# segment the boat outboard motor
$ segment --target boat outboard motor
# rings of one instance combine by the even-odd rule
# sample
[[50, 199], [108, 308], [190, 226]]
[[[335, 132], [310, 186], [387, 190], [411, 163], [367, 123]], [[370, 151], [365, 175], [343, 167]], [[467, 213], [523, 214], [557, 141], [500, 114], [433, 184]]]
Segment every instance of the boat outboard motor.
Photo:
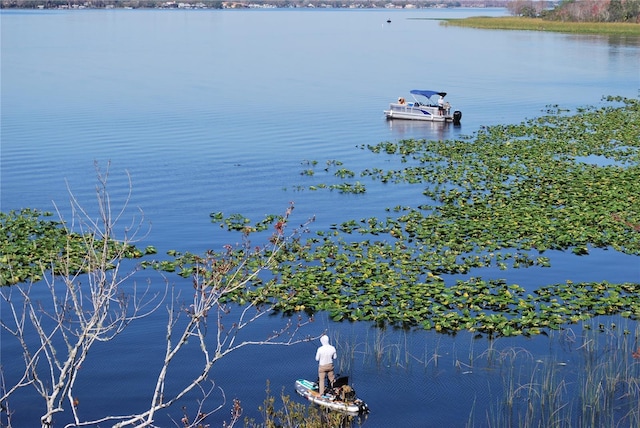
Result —
[[458, 110], [455, 110], [453, 116], [453, 121], [455, 124], [459, 124], [461, 120], [462, 114], [462, 112]]

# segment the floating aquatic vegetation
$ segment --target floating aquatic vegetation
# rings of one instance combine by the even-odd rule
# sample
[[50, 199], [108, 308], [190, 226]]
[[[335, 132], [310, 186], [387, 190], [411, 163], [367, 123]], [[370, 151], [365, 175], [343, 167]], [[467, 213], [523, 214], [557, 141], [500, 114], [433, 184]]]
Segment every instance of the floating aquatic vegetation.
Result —
[[[475, 137], [450, 141], [405, 140], [361, 147], [376, 154], [400, 157], [405, 167], [400, 170], [367, 169], [359, 175], [386, 183], [422, 184], [423, 201], [417, 207], [399, 206], [388, 209], [395, 217], [351, 219], [332, 226], [333, 233], [319, 232], [320, 239], [308, 240], [303, 260], [284, 257], [274, 274], [278, 278], [270, 286], [273, 293], [259, 298], [280, 300], [281, 311], [327, 311], [335, 321], [367, 321], [382, 325], [431, 329], [452, 334], [463, 329], [494, 336], [537, 334], [598, 315], [617, 314], [636, 320], [640, 315], [638, 284], [574, 283], [543, 285], [534, 293], [526, 294], [520, 286], [495, 279], [471, 278], [448, 287], [439, 275], [468, 273], [472, 268], [497, 267], [501, 269], [551, 266], [551, 260], [543, 254], [548, 250], [568, 251], [587, 257], [591, 248], [611, 248], [631, 255], [640, 255], [640, 237], [636, 225], [640, 224], [640, 111], [638, 101], [611, 97], [610, 102], [622, 102], [622, 107], [586, 108], [573, 116], [554, 114], [515, 125], [482, 128]], [[601, 166], [581, 162], [581, 156], [603, 156], [614, 161]]]
[[[453, 274], [468, 274], [472, 269], [552, 267], [547, 251], [568, 251], [587, 258], [591, 248], [609, 248], [631, 255], [640, 256], [640, 105], [637, 100], [609, 98], [617, 107], [586, 108], [571, 116], [562, 111], [516, 125], [484, 127], [474, 136], [448, 141], [405, 140], [361, 147], [377, 155], [399, 157], [403, 168], [394, 170], [366, 169], [359, 176], [386, 184], [419, 184], [416, 206], [392, 205], [386, 218], [347, 219], [303, 241], [301, 237], [288, 242], [267, 274], [229, 298], [238, 302], [278, 302], [278, 309], [286, 313], [325, 311], [336, 321], [367, 322], [398, 327], [431, 329], [452, 335], [463, 329], [491, 336], [534, 335], [600, 315], [617, 314], [636, 321], [640, 316], [640, 286], [634, 283], [614, 284], [599, 282], [543, 284], [528, 294], [519, 284], [508, 284], [504, 279], [473, 277], [447, 284], [442, 276]], [[211, 221], [230, 231], [239, 231], [247, 236], [274, 228], [279, 217], [273, 214], [256, 223], [240, 214], [211, 213]], [[149, 266], [190, 276], [198, 264], [198, 255], [174, 252], [170, 261], [144, 263]], [[366, 193], [365, 182], [324, 184], [308, 187], [318, 191], [325, 189], [346, 193]], [[31, 274], [16, 274], [19, 263], [10, 260], [12, 276], [6, 280], [8, 258], [21, 251], [6, 252], [12, 243], [3, 243], [3, 281], [23, 281]], [[359, 175], [335, 160], [326, 161], [325, 171], [341, 179]], [[587, 156], [601, 156], [612, 161], [599, 166], [582, 162]], [[244, 258], [243, 247], [225, 252], [226, 258]], [[303, 162], [315, 174], [318, 161]], [[51, 256], [34, 253], [33, 261]]]
[[19, 211], [0, 212], [0, 227], [3, 232], [0, 236], [0, 286], [40, 280], [44, 272], [51, 271], [57, 273], [67, 269], [72, 272], [84, 272], [88, 269], [87, 252], [102, 254], [106, 250], [108, 259], [115, 256], [126, 258], [138, 258], [157, 253], [153, 245], [141, 250], [135, 246], [111, 240], [106, 243], [98, 237], [76, 233], [66, 228], [64, 222], [52, 220], [53, 213], [26, 208]]

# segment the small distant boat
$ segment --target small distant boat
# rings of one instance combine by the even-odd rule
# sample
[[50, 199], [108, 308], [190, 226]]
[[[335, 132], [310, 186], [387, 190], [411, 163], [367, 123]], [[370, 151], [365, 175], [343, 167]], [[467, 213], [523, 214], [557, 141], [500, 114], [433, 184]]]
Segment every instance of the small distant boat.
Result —
[[368, 406], [361, 399], [357, 398], [354, 389], [348, 385], [348, 378], [347, 376], [336, 379], [332, 388], [328, 388], [323, 396], [320, 396], [318, 389], [318, 383], [304, 379], [298, 379], [295, 383], [295, 388], [297, 393], [309, 401], [333, 410], [353, 415], [365, 414], [369, 412]]
[[[453, 111], [450, 104], [443, 99], [448, 93], [429, 90], [411, 90], [410, 93], [415, 101], [407, 102], [402, 96], [395, 102], [390, 103], [388, 110], [383, 110], [387, 119], [399, 119], [416, 120], [440, 122], [449, 122], [460, 123], [462, 115], [461, 111], [457, 110]], [[437, 95], [438, 99], [434, 101], [431, 97], [436, 97]]]
[[387, 19], [386, 23], [387, 21], [387, 23], [391, 23], [391, 19]]

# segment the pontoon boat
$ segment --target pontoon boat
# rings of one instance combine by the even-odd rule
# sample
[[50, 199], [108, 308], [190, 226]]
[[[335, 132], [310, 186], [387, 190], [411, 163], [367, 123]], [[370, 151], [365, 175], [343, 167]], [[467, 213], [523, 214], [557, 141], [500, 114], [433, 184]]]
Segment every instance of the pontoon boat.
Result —
[[[395, 102], [390, 103], [389, 109], [384, 111], [384, 113], [387, 119], [401, 119], [459, 123], [461, 119], [462, 115], [461, 111], [453, 111], [449, 103], [443, 100], [447, 93], [428, 90], [411, 90], [410, 93], [414, 100], [413, 102], [407, 101], [401, 97]], [[436, 96], [439, 96], [435, 102], [432, 98]]]

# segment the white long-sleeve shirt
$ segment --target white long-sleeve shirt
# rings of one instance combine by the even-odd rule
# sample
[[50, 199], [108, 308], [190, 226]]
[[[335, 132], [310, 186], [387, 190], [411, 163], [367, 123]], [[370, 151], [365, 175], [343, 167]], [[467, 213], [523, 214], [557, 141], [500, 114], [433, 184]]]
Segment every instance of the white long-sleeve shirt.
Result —
[[332, 364], [333, 360], [337, 358], [336, 348], [329, 344], [329, 340], [327, 336], [323, 336], [321, 339], [322, 346], [317, 349], [315, 360], [319, 362], [319, 365], [325, 365]]

